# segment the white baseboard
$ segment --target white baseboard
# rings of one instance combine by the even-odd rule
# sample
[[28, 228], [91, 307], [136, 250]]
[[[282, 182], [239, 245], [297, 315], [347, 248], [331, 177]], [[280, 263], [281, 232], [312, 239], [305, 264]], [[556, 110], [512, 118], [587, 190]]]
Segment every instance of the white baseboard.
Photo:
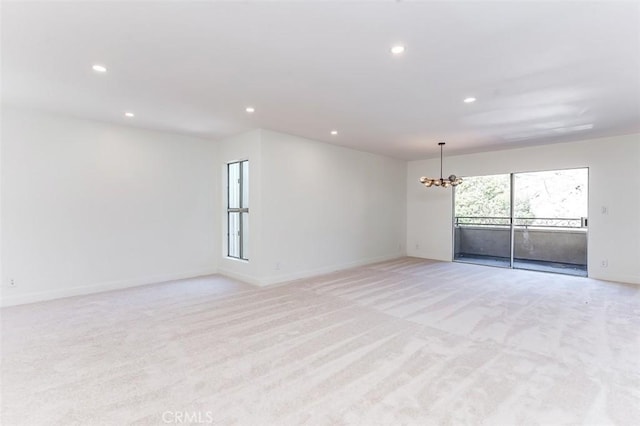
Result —
[[[596, 280], [616, 282], [623, 283], [640, 285], [640, 276], [636, 275], [624, 274], [605, 274], [600, 271], [593, 273], [590, 268], [588, 272], [588, 277]], [[407, 256], [412, 257], [441, 261], [446, 262], [451, 262], [451, 259], [440, 259], [435, 256], [430, 257], [412, 250], [407, 252]]]
[[0, 306], [5, 307], [57, 299], [75, 296], [91, 294], [120, 289], [164, 282], [214, 274], [218, 273], [217, 268], [209, 268], [195, 271], [160, 275], [143, 278], [125, 280], [121, 280], [54, 290], [29, 293], [21, 295], [7, 295], [5, 290], [0, 301]]
[[262, 286], [261, 282], [257, 279], [247, 274], [239, 273], [235, 271], [222, 267], [218, 269], [217, 273], [223, 276], [230, 278], [249, 284], [257, 286]]
[[640, 276], [635, 275], [619, 274], [593, 274], [589, 273], [589, 277], [596, 280], [607, 281], [630, 284], [640, 285]]
[[404, 257], [404, 253], [395, 253], [388, 255], [354, 261], [315, 269], [286, 274], [278, 275], [262, 279], [261, 286], [265, 286], [301, 279], [347, 269], [361, 266], [378, 262], [386, 261]]
[[76, 296], [91, 294], [139, 286], [195, 277], [214, 274], [220, 274], [250, 284], [261, 287], [319, 275], [364, 265], [403, 257], [405, 254], [400, 252], [383, 256], [350, 262], [309, 270], [286, 274], [282, 274], [265, 278], [258, 278], [224, 268], [213, 268], [181, 273], [160, 275], [143, 278], [106, 282], [40, 292], [36, 292], [18, 295], [8, 295], [6, 289], [0, 297], [0, 307], [6, 307]]
[[449, 257], [445, 258], [439, 255], [427, 254], [429, 253], [426, 254], [422, 252], [414, 250], [408, 250], [406, 256], [430, 260], [435, 260], [445, 262], [451, 262], [453, 258]]
[[365, 265], [374, 263], [384, 261], [400, 258], [405, 256], [404, 251], [383, 256], [338, 264], [320, 268], [276, 275], [268, 277], [254, 277], [219, 267], [218, 273], [225, 276], [242, 281], [246, 283], [261, 287], [273, 285], [314, 276]]

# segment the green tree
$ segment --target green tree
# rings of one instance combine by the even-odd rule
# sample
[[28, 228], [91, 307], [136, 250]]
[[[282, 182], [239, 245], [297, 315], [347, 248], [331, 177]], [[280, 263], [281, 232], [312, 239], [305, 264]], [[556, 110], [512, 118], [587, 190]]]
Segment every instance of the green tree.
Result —
[[[574, 218], [574, 222], [581, 217], [587, 217], [587, 201], [588, 173], [587, 169], [570, 169], [527, 173], [519, 173], [515, 175], [515, 194], [514, 217], [519, 218]], [[460, 217], [474, 217], [473, 223], [500, 223], [507, 224], [509, 221], [482, 218], [508, 218], [510, 214], [510, 175], [490, 175], [486, 176], [467, 177], [455, 190], [455, 216]]]
[[[464, 179], [463, 183], [455, 188], [455, 215], [458, 217], [471, 217], [478, 218], [483, 217], [488, 219], [476, 219], [473, 223], [505, 223], [505, 220], [499, 221], [493, 220], [488, 218], [509, 218], [510, 214], [510, 177], [507, 175], [491, 175], [487, 176], [469, 177]], [[516, 200], [515, 211], [518, 217], [534, 217], [528, 197]]]

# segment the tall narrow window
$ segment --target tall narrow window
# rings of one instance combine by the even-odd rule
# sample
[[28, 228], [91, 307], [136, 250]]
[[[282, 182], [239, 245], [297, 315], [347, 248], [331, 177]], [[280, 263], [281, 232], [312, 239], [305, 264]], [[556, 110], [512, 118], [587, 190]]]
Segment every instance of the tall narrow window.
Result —
[[249, 223], [248, 219], [249, 213], [249, 163], [246, 159], [245, 161], [234, 162], [227, 165], [227, 175], [228, 189], [227, 198], [228, 202], [227, 211], [227, 231], [228, 239], [227, 244], [228, 256], [239, 259], [248, 260], [249, 256]]

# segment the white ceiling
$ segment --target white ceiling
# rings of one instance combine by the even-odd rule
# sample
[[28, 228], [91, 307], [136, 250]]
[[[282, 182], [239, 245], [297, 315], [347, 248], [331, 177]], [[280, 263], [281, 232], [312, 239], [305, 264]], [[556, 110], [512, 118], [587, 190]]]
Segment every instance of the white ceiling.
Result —
[[[437, 141], [446, 140], [449, 154], [573, 140], [640, 131], [640, 7], [638, 2], [328, 2], [284, 3], [249, 2], [227, 3], [186, 2], [101, 2], [2, 3], [2, 101], [93, 119], [194, 135], [215, 140], [260, 127], [405, 159], [424, 158], [438, 153]], [[395, 43], [405, 44], [406, 52], [398, 58], [388, 52]], [[105, 64], [109, 71], [102, 76], [90, 70], [93, 63]], [[127, 109], [136, 113], [134, 120], [122, 117]], [[473, 104], [461, 102], [468, 95], [479, 99]], [[249, 104], [257, 109], [252, 116], [243, 111]], [[328, 134], [338, 128], [339, 136]]]

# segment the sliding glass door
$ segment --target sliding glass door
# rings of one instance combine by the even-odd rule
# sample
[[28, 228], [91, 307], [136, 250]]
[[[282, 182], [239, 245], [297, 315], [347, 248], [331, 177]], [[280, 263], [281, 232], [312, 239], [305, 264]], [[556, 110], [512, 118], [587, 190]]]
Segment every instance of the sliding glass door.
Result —
[[513, 264], [515, 268], [565, 273], [587, 276], [587, 249], [588, 169], [572, 169], [514, 174], [514, 249]]
[[464, 184], [456, 187], [454, 215], [454, 261], [587, 276], [587, 216], [588, 168], [576, 169], [470, 177], [465, 178]]
[[463, 183], [456, 188], [455, 195], [454, 260], [498, 266], [510, 267], [511, 239], [510, 175], [491, 175], [489, 176], [465, 177]]

